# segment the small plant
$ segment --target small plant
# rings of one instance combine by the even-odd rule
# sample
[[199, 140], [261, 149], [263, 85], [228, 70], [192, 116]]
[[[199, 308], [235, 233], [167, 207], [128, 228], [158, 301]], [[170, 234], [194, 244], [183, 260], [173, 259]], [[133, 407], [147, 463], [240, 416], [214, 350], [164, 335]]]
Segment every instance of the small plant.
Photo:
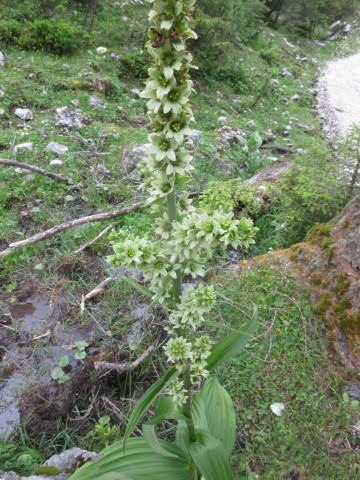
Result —
[[264, 165], [264, 161], [261, 157], [259, 150], [262, 144], [262, 140], [258, 132], [254, 132], [248, 140], [245, 139], [239, 135], [238, 140], [239, 144], [235, 144], [232, 149], [231, 154], [231, 158], [235, 161], [238, 166], [239, 170], [245, 170], [249, 174], [254, 174], [258, 170]]
[[[64, 369], [70, 365], [70, 359], [68, 355], [63, 355], [65, 356], [61, 357], [56, 367], [52, 369], [51, 374], [52, 378], [60, 384], [65, 383], [70, 380], [70, 376], [65, 373]], [[85, 349], [90, 345], [84, 340], [79, 341], [75, 342], [75, 346], [77, 347], [77, 351], [75, 352], [74, 357], [77, 360], [83, 360], [87, 354]]]
[[102, 448], [109, 446], [109, 444], [120, 437], [120, 432], [119, 427], [110, 423], [111, 420], [109, 416], [105, 415], [105, 416], [100, 417], [93, 430], [88, 433], [88, 436], [92, 437], [95, 442]]

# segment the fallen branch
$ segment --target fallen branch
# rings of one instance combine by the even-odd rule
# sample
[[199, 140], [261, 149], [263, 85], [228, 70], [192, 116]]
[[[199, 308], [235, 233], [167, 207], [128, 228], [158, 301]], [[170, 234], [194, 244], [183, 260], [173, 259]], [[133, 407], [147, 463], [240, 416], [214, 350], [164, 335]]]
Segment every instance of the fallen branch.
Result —
[[13, 160], [4, 159], [0, 159], [0, 164], [8, 166], [12, 166], [18, 168], [20, 168], [35, 172], [42, 175], [46, 176], [50, 178], [66, 184], [71, 184], [70, 180], [58, 174], [53, 173], [45, 170], [41, 168], [31, 165]]
[[134, 204], [128, 207], [115, 209], [113, 211], [96, 214], [84, 217], [63, 223], [35, 235], [27, 239], [11, 243], [9, 245], [7, 249], [0, 252], [0, 259], [5, 257], [14, 251], [25, 246], [47, 239], [55, 235], [68, 229], [74, 228], [92, 222], [101, 221], [118, 216], [133, 212], [145, 206], [149, 206], [152, 202], [145, 201]]
[[85, 304], [86, 300], [88, 300], [98, 295], [103, 292], [110, 283], [116, 279], [112, 277], [108, 277], [95, 287], [89, 292], [85, 295], [82, 296], [82, 299], [80, 307], [81, 311], [81, 314], [83, 314], [85, 310]]
[[111, 230], [117, 226], [121, 223], [121, 220], [118, 221], [113, 223], [108, 226], [103, 230], [94, 238], [90, 241], [84, 244], [74, 251], [74, 254], [80, 253], [82, 251], [88, 248], [105, 235]]
[[101, 361], [94, 362], [95, 369], [100, 370], [98, 369], [105, 370], [108, 372], [115, 370], [117, 372], [121, 374], [127, 372], [132, 371], [135, 369], [148, 358], [155, 349], [154, 345], [149, 346], [138, 359], [132, 362], [128, 363], [119, 364]]

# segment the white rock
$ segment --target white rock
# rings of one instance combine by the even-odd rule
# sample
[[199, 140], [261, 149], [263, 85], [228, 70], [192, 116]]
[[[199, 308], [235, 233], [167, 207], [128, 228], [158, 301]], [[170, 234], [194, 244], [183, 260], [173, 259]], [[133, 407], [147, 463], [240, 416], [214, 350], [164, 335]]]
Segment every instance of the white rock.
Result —
[[5, 110], [1, 108], [0, 109], [0, 116], [4, 115], [5, 114]]
[[32, 120], [33, 118], [33, 114], [31, 110], [29, 109], [27, 109], [17, 108], [14, 113], [15, 115], [23, 120]]
[[25, 152], [29, 152], [33, 151], [34, 144], [32, 143], [34, 142], [27, 142], [25, 143], [19, 144], [14, 147], [14, 152], [17, 153]]
[[5, 96], [5, 92], [1, 86], [0, 88], [0, 98], [3, 98]]
[[59, 155], [62, 155], [68, 152], [68, 147], [65, 145], [55, 142], [50, 142], [46, 147], [46, 151], [50, 151]]
[[220, 116], [221, 117], [218, 117], [217, 121], [219, 122], [217, 123], [227, 124], [228, 122], [228, 118], [225, 116]]
[[62, 166], [63, 164], [63, 162], [59, 159], [55, 159], [51, 161], [50, 162], [49, 164], [53, 166], [53, 165], [58, 166]]
[[275, 415], [280, 416], [281, 416], [283, 411], [285, 408], [284, 404], [276, 402], [270, 405], [271, 410]]
[[291, 96], [291, 100], [296, 101], [300, 99], [300, 95], [299, 94], [295, 94], [295, 96], [294, 94], [292, 98]]
[[97, 47], [96, 49], [97, 53], [102, 54], [106, 53], [107, 52], [107, 48], [103, 47]]
[[293, 78], [293, 74], [286, 69], [284, 69], [281, 73], [282, 76], [289, 78]]
[[132, 93], [137, 96], [140, 94], [140, 90], [136, 88], [135, 88], [131, 90], [131, 94]]
[[270, 85], [276, 88], [278, 88], [280, 86], [280, 82], [276, 79], [271, 79], [270, 81]]
[[75, 105], [73, 106], [78, 107], [80, 105], [80, 101], [77, 99], [75, 99], [71, 101], [72, 105]]
[[255, 121], [251, 120], [247, 122], [247, 127], [250, 128], [254, 128], [256, 126]]
[[90, 106], [100, 109], [104, 108], [105, 105], [103, 100], [98, 97], [94, 95], [90, 97], [88, 102]]

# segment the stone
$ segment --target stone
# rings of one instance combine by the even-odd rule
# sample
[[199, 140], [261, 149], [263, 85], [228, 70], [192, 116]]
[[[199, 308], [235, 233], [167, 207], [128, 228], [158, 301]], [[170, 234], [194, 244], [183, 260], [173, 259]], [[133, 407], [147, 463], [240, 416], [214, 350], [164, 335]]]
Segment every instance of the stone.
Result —
[[59, 159], [55, 159], [51, 161], [50, 160], [49, 165], [54, 166], [62, 166], [63, 164], [63, 162]]
[[62, 155], [68, 152], [68, 147], [65, 145], [61, 144], [57, 142], [50, 142], [46, 147], [46, 151], [49, 151], [55, 153], [59, 155]]
[[201, 131], [199, 130], [193, 129], [189, 135], [188, 134], [188, 138], [192, 143], [192, 147], [196, 147], [199, 143], [201, 138]]
[[7, 58], [4, 52], [0, 50], [0, 68], [5, 68], [7, 63]]
[[62, 107], [57, 109], [57, 113], [55, 116], [55, 125], [61, 127], [69, 129], [73, 128], [79, 130], [83, 128], [85, 124], [90, 124], [91, 121], [87, 114], [83, 112], [79, 109], [75, 108]]
[[121, 165], [123, 170], [128, 174], [134, 171], [137, 167], [140, 162], [148, 158], [148, 145], [144, 144], [138, 144], [130, 147], [125, 148], [123, 154], [122, 164]]
[[287, 78], [292, 78], [290, 79], [294, 78], [293, 74], [289, 71], [287, 69], [283, 69], [285, 70], [282, 70], [281, 75]]
[[90, 97], [88, 102], [90, 106], [98, 109], [102, 109], [106, 106], [105, 105], [104, 101], [95, 95], [94, 95]]
[[0, 86], [0, 98], [3, 98], [5, 95], [5, 93], [4, 89]]
[[250, 128], [251, 129], [256, 127], [256, 125], [255, 121], [251, 120], [247, 122], [247, 128]]
[[43, 466], [52, 466], [56, 468], [61, 471], [66, 471], [70, 470], [74, 467], [79, 463], [83, 464], [89, 461], [95, 462], [100, 459], [100, 456], [93, 452], [91, 452], [75, 447], [58, 454], [54, 455], [44, 462]]
[[110, 55], [112, 59], [117, 60], [121, 58], [121, 57], [120, 55], [113, 52], [110, 54]]
[[135, 88], [131, 90], [131, 94], [132, 92], [135, 96], [139, 96], [140, 92], [140, 90], [136, 88]]
[[233, 128], [226, 125], [214, 131], [216, 135], [219, 143], [215, 144], [215, 149], [218, 153], [229, 148], [235, 144], [239, 142], [239, 137], [246, 138], [247, 134], [238, 128]]
[[351, 400], [355, 400], [360, 401], [360, 382], [358, 382], [348, 385], [345, 386], [344, 391], [349, 395], [350, 399]]
[[0, 109], [0, 116], [4, 115], [5, 114], [5, 110], [1, 108]]
[[28, 142], [20, 144], [19, 144], [14, 147], [14, 153], [29, 152], [33, 151], [34, 143], [32, 142]]
[[228, 118], [225, 116], [220, 116], [220, 118], [219, 116], [217, 120], [219, 124], [220, 123], [221, 123], [225, 125], [228, 124]]
[[63, 63], [62, 66], [63, 69], [67, 71], [70, 71], [71, 70], [71, 66], [67, 63]]
[[72, 101], [71, 99], [71, 104], [76, 107], [78, 107], [80, 105], [80, 101], [77, 99], [73, 99]]
[[33, 114], [31, 110], [29, 109], [27, 109], [17, 108], [14, 113], [16, 116], [23, 120], [32, 120], [33, 118]]
[[344, 34], [349, 34], [351, 31], [352, 30], [352, 26], [350, 24], [346, 24], [343, 29], [344, 30], [342, 30]]
[[275, 88], [279, 88], [280, 86], [280, 84], [279, 80], [275, 79], [271, 79], [270, 81], [270, 85]]
[[108, 49], [105, 47], [100, 47], [102, 46], [96, 48], [97, 53], [101, 54], [105, 54], [106, 53]]
[[298, 94], [296, 94], [292, 96], [291, 99], [291, 100], [296, 101], [300, 99], [300, 95]]

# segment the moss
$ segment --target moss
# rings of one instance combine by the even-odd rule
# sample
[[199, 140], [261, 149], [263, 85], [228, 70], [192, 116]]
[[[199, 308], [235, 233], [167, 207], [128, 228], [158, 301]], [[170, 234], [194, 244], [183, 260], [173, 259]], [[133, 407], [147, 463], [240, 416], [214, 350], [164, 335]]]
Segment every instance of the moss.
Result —
[[328, 251], [328, 265], [330, 265], [334, 257], [335, 253], [335, 248], [329, 248]]
[[349, 279], [348, 274], [343, 272], [338, 274], [337, 279], [337, 284], [335, 288], [335, 290], [336, 294], [340, 297], [342, 296], [349, 290], [351, 283]]
[[315, 313], [324, 318], [326, 312], [331, 305], [331, 295], [330, 293], [326, 293], [314, 307], [314, 309]]
[[349, 227], [350, 223], [350, 222], [351, 221], [347, 220], [343, 223], [342, 228], [343, 229], [345, 229]]
[[321, 249], [326, 251], [327, 250], [331, 247], [330, 246], [334, 244], [335, 243], [335, 239], [330, 238], [326, 238], [321, 244]]
[[338, 303], [337, 304], [335, 308], [335, 310], [336, 314], [340, 314], [347, 310], [351, 308], [352, 304], [351, 299], [348, 297], [346, 297]]
[[311, 276], [311, 280], [313, 284], [317, 285], [321, 285], [322, 283], [322, 276], [318, 273], [313, 273]]
[[314, 244], [319, 243], [320, 239], [329, 236], [331, 232], [332, 228], [332, 226], [327, 224], [318, 224], [311, 228], [307, 235], [307, 241], [312, 244]]
[[59, 469], [53, 466], [40, 466], [33, 472], [35, 476], [36, 475], [49, 475], [53, 476], [54, 475], [58, 475], [62, 473]]
[[351, 337], [356, 336], [360, 336], [360, 312], [358, 312], [354, 314], [343, 314], [342, 317], [339, 322], [342, 329], [346, 336]]

